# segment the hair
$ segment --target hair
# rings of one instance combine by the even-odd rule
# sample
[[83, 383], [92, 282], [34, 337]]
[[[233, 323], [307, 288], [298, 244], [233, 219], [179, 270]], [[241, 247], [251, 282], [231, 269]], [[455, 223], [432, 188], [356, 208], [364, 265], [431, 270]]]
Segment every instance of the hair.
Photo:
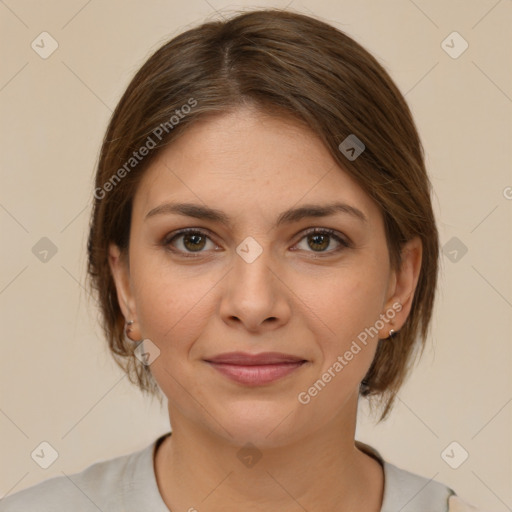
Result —
[[[132, 79], [113, 113], [103, 140], [96, 173], [94, 199], [88, 243], [88, 280], [99, 299], [103, 329], [115, 361], [142, 391], [157, 397], [159, 390], [148, 366], [138, 363], [124, 336], [124, 319], [118, 302], [115, 285], [108, 261], [109, 245], [114, 242], [126, 256], [129, 243], [132, 203], [140, 179], [157, 154], [196, 122], [206, 116], [223, 114], [249, 104], [270, 115], [287, 116], [306, 125], [318, 136], [335, 160], [377, 204], [383, 217], [391, 269], [400, 269], [402, 245], [418, 235], [422, 243], [422, 264], [409, 315], [402, 329], [390, 340], [379, 340], [374, 359], [360, 387], [360, 394], [383, 408], [379, 423], [386, 417], [419, 349], [423, 351], [433, 310], [438, 270], [439, 239], [430, 197], [432, 187], [425, 168], [423, 147], [406, 101], [386, 71], [369, 52], [343, 32], [326, 23], [308, 16], [288, 11], [267, 9], [242, 13], [225, 21], [210, 21], [178, 35], [154, 52]], [[338, 148], [348, 135], [354, 135], [364, 143], [364, 151], [355, 159], [349, 159]]]

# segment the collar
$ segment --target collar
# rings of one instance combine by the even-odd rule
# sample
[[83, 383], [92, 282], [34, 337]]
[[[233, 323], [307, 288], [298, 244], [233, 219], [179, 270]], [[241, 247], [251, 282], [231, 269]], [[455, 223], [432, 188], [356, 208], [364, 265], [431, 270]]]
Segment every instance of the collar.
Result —
[[[448, 497], [455, 494], [453, 490], [438, 482], [406, 471], [385, 461], [379, 452], [375, 448], [359, 441], [355, 441], [356, 447], [379, 462], [383, 468], [384, 476], [384, 485], [383, 500], [380, 512], [423, 512], [427, 510], [445, 512], [447, 509]], [[126, 468], [124, 489], [126, 502], [124, 504], [125, 510], [136, 512], [149, 508], [154, 512], [170, 512], [160, 494], [157, 483], [154, 465], [154, 458], [156, 451], [165, 438], [171, 435], [171, 431], [163, 435], [144, 449], [131, 455], [138, 459], [132, 464], [127, 464]]]

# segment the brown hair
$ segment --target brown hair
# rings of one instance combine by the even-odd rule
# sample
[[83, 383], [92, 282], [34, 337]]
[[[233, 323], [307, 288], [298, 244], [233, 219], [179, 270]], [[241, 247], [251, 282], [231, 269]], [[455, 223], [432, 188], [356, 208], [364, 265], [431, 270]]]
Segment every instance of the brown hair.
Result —
[[[95, 196], [88, 243], [88, 271], [92, 285], [99, 297], [104, 329], [114, 359], [142, 391], [158, 396], [158, 388], [147, 365], [139, 364], [124, 339], [124, 323], [108, 261], [108, 244], [115, 243], [126, 253], [129, 241], [132, 202], [139, 180], [158, 152], [203, 116], [224, 113], [248, 102], [273, 115], [288, 115], [306, 124], [318, 135], [339, 165], [354, 178], [379, 207], [383, 216], [392, 268], [399, 269], [401, 244], [418, 235], [423, 243], [422, 265], [409, 317], [400, 332], [391, 340], [379, 341], [375, 357], [361, 387], [361, 395], [375, 398], [384, 409], [379, 421], [386, 417], [419, 347], [423, 349], [430, 324], [437, 280], [439, 240], [430, 198], [431, 186], [425, 168], [423, 150], [411, 113], [401, 93], [376, 59], [346, 34], [323, 22], [301, 14], [270, 9], [243, 13], [229, 20], [209, 22], [180, 34], [157, 50], [135, 75], [114, 111], [103, 141], [96, 176]], [[352, 133], [363, 142], [366, 150], [355, 160], [348, 159], [339, 149], [340, 143]]]

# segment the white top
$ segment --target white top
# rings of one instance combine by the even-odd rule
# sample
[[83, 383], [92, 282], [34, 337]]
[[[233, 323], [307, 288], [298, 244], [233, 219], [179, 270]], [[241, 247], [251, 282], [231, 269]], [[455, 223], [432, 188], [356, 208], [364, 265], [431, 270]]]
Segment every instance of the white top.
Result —
[[[163, 435], [144, 449], [130, 454], [92, 464], [82, 471], [68, 476], [57, 476], [6, 497], [0, 500], [0, 512], [170, 512], [163, 500], [158, 489], [154, 467], [154, 455], [158, 446], [170, 433]], [[356, 447], [378, 460], [384, 470], [384, 492], [382, 506], [380, 512], [478, 512], [476, 508], [469, 506], [456, 496], [453, 490], [440, 483], [406, 471], [384, 461], [378, 452], [366, 444], [356, 441]]]

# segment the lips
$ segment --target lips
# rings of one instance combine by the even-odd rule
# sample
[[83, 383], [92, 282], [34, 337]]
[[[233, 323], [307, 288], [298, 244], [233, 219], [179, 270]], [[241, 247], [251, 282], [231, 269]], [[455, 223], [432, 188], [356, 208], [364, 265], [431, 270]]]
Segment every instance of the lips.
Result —
[[240, 352], [232, 352], [218, 355], [214, 357], [207, 359], [209, 362], [248, 366], [257, 365], [264, 365], [286, 363], [295, 363], [305, 361], [302, 358], [277, 352], [268, 352], [256, 354], [252, 354]]
[[216, 370], [230, 379], [247, 386], [258, 386], [268, 384], [286, 376], [300, 368], [306, 361], [302, 358], [292, 355], [274, 352], [268, 352], [256, 354], [252, 354], [240, 352], [234, 352], [221, 354], [205, 360], [209, 364]]

